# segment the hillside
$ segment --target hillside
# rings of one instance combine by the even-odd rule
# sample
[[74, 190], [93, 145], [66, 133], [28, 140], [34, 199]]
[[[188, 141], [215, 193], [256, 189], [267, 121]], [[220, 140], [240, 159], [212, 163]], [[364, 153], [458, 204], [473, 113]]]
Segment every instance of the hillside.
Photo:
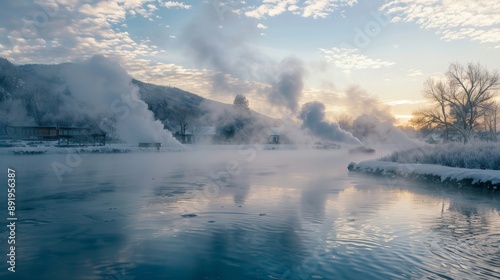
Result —
[[[232, 105], [223, 103], [205, 98], [200, 96], [175, 87], [162, 86], [146, 83], [133, 79], [132, 83], [139, 87], [141, 99], [145, 101], [149, 106], [150, 110], [154, 112], [156, 118], [162, 120], [169, 119], [173, 119], [184, 112], [189, 112], [192, 116], [201, 117], [201, 122], [207, 125], [214, 122], [219, 115], [234, 109]], [[252, 110], [252, 116], [256, 117], [261, 122], [272, 124], [277, 120]]]
[[[112, 83], [122, 84], [123, 77], [129, 77], [123, 69], [111, 69], [120, 75], [105, 79], [98, 76], [101, 69], [90, 69], [90, 71], [75, 63], [67, 63], [52, 65], [33, 64], [29, 65], [14, 65], [6, 59], [0, 57], [0, 124], [3, 128], [8, 125], [79, 126], [93, 126], [101, 119], [109, 117], [108, 111], [112, 111], [112, 105], [115, 100], [104, 97], [107, 93], [97, 86], [101, 84], [114, 89]], [[215, 125], [216, 121], [234, 110], [233, 105], [210, 100], [195, 94], [173, 87], [153, 85], [132, 78], [131, 84], [138, 86], [122, 89], [134, 91], [138, 89], [139, 97], [146, 103], [149, 110], [153, 112], [154, 118], [161, 121], [168, 130], [177, 130], [179, 123], [188, 122], [192, 125]], [[252, 110], [252, 117], [260, 123], [270, 124], [274, 120]], [[7, 133], [5, 129], [1, 129], [0, 134]]]

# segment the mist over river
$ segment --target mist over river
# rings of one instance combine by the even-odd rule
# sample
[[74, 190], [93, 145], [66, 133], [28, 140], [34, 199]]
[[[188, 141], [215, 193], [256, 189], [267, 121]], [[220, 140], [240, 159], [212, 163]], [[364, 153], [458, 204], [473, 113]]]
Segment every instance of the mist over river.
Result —
[[[0, 155], [1, 180], [7, 183], [7, 168], [13, 168], [16, 175], [16, 273], [7, 271], [9, 228], [2, 227], [0, 242], [2, 261], [1, 279], [128, 279], [437, 279], [500, 279], [500, 200], [497, 194], [349, 173], [347, 167], [348, 162], [364, 160], [366, 156], [351, 156], [344, 150], [255, 150], [251, 147], [246, 150], [197, 150], [182, 152], [157, 152], [68, 156], [63, 154], [31, 155]], [[7, 188], [4, 187], [0, 204], [5, 225], [7, 216]]]

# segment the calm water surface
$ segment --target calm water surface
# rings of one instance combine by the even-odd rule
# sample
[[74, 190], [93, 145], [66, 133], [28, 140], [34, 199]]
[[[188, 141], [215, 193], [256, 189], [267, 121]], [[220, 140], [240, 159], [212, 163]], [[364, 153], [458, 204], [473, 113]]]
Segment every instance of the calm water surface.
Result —
[[[1, 180], [7, 181], [6, 166], [15, 168], [17, 173], [17, 198], [16, 273], [7, 272], [7, 231], [4, 226], [0, 239], [3, 258], [0, 274], [1, 279], [223, 279], [500, 279], [500, 200], [498, 195], [445, 188], [396, 180], [349, 174], [346, 168], [349, 161], [358, 161], [362, 158], [349, 157], [345, 151], [248, 151], [194, 151], [178, 153], [147, 153], [92, 155], [83, 156], [81, 162], [65, 155], [0, 156]], [[1, 204], [5, 225], [7, 192], [4, 187]], [[59, 168], [61, 182], [53, 170], [54, 165]]]

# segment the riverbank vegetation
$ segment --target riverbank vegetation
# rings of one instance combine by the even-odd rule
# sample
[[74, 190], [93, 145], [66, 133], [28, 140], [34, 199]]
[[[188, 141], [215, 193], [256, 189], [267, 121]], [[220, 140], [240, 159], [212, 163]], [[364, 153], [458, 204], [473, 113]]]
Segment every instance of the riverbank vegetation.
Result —
[[479, 169], [500, 170], [500, 143], [486, 142], [471, 142], [466, 144], [454, 143], [430, 145], [401, 151], [397, 151], [387, 156], [383, 157], [379, 160], [400, 163], [410, 163], [433, 164], [451, 167], [455, 167], [471, 169]]

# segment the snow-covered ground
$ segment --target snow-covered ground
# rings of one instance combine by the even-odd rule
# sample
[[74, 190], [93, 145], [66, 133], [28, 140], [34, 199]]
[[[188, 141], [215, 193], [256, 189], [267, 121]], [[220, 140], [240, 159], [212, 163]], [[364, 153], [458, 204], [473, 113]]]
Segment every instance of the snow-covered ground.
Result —
[[419, 178], [427, 180], [435, 180], [439, 182], [452, 183], [462, 186], [469, 185], [484, 187], [495, 190], [500, 187], [500, 171], [496, 170], [486, 170], [451, 167], [433, 164], [421, 164], [399, 163], [376, 160], [371, 160], [358, 163], [350, 163], [348, 167], [350, 171], [366, 173], [387, 176], [400, 176], [410, 178]]
[[463, 186], [471, 185], [476, 187], [489, 188], [496, 190], [500, 187], [500, 143], [482, 142], [473, 142], [468, 144], [454, 143], [439, 145], [428, 145], [394, 152], [377, 160], [363, 161], [357, 164], [353, 163], [349, 164], [348, 169], [352, 171], [393, 177], [398, 176], [421, 179], [446, 184], [450, 183], [454, 185]]
[[149, 148], [140, 147], [129, 144], [119, 143], [106, 144], [105, 146], [70, 146], [66, 147], [62, 146], [58, 146], [56, 141], [4, 141], [0, 144], [4, 144], [0, 148], [0, 154], [16, 154], [20, 155], [33, 154], [66, 154], [79, 153], [83, 154], [88, 153], [118, 153], [141, 152], [151, 152], [182, 151], [183, 147], [162, 147], [159, 149], [153, 147]]

